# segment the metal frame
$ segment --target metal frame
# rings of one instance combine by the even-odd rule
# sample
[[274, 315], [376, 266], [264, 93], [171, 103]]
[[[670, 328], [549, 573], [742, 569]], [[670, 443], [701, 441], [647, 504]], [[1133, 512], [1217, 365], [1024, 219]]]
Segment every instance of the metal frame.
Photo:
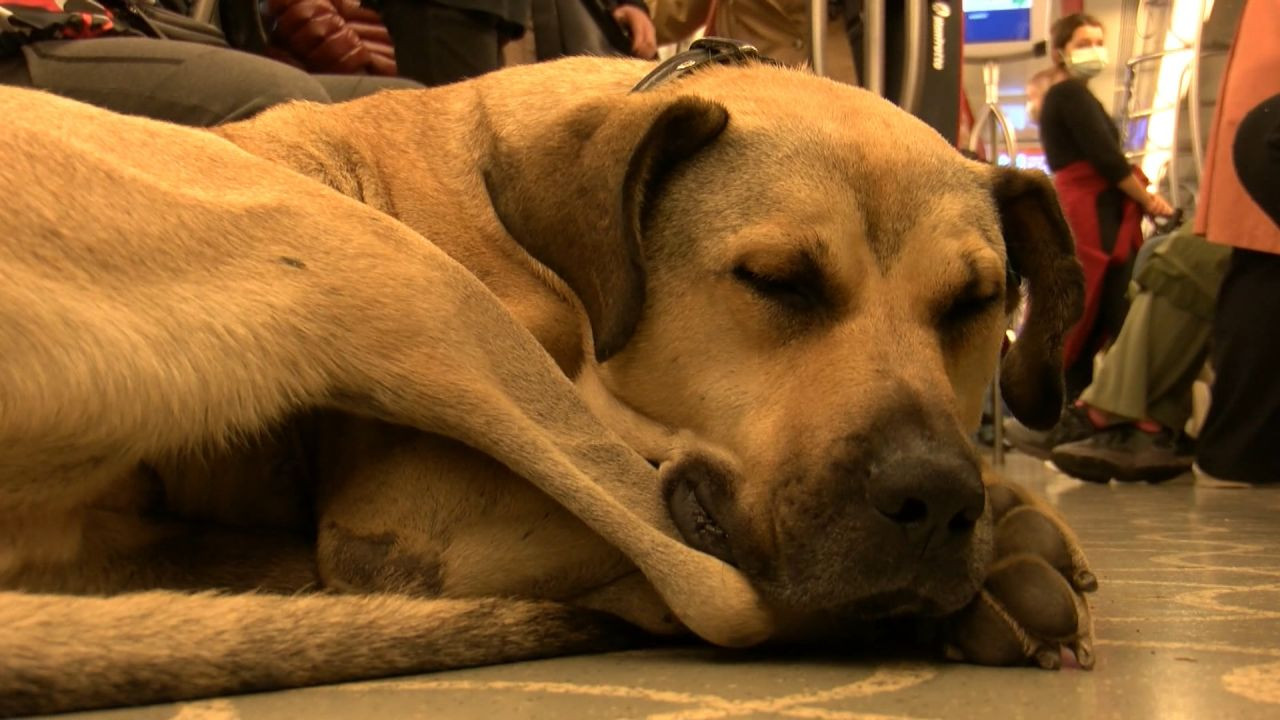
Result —
[[[910, 112], [916, 112], [922, 99], [923, 83], [928, 46], [928, 0], [898, 0], [904, 3], [904, 64], [898, 104]], [[885, 63], [886, 9], [885, 0], [865, 0], [863, 8], [863, 31], [862, 66], [859, 71], [859, 84], [864, 88], [882, 97], [886, 96]], [[809, 43], [809, 59], [812, 70], [819, 75], [826, 75], [825, 55], [828, 24], [828, 5], [826, 0], [810, 0], [808, 7]]]
[[[1169, 147], [1152, 147], [1149, 142], [1142, 150], [1125, 153], [1128, 158], [1143, 157], [1156, 150], [1168, 152], [1170, 157], [1163, 170], [1168, 183], [1170, 204], [1176, 210], [1181, 207], [1180, 188], [1181, 149], [1178, 137], [1181, 131], [1180, 112], [1184, 97], [1187, 105], [1191, 140], [1192, 160], [1197, 178], [1203, 174], [1204, 152], [1202, 130], [1202, 105], [1201, 76], [1202, 60], [1207, 57], [1223, 54], [1226, 50], [1216, 48], [1205, 50], [1203, 41], [1206, 0], [1198, 0], [1198, 20], [1193, 38], [1189, 44], [1179, 36], [1173, 35], [1184, 45], [1130, 58], [1126, 63], [1125, 111], [1122, 119], [1124, 131], [1127, 137], [1130, 120], [1146, 117], [1170, 110], [1174, 111], [1172, 132], [1173, 139]], [[1141, 109], [1133, 109], [1134, 93], [1138, 67], [1184, 52], [1189, 52], [1192, 56], [1178, 79], [1178, 99], [1173, 107], [1152, 107]], [[1148, 0], [1145, 6], [1166, 8], [1165, 4], [1157, 5]]]

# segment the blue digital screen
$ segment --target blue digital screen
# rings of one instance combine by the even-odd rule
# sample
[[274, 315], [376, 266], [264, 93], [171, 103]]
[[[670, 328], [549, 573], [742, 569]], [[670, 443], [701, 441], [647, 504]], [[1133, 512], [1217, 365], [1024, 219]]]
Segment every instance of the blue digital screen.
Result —
[[966, 43], [1017, 42], [1031, 40], [1031, 0], [977, 0], [965, 3], [965, 19], [964, 38]]
[[1124, 149], [1127, 151], [1138, 151], [1145, 147], [1147, 140], [1148, 123], [1149, 117], [1139, 117], [1130, 120], [1127, 127], [1126, 140]]
[[1006, 104], [1001, 104], [1000, 108], [1010, 126], [1016, 131], [1022, 131], [1028, 128], [1030, 118], [1029, 117], [1024, 103], [1010, 103]]

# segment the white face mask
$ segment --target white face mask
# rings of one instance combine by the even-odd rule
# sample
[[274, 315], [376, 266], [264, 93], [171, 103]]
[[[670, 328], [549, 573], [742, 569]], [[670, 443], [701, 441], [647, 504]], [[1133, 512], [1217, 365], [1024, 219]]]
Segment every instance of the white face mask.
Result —
[[1065, 58], [1066, 67], [1069, 73], [1076, 77], [1083, 78], [1091, 78], [1098, 75], [1108, 65], [1108, 56], [1106, 48], [1102, 46], [1095, 46], [1084, 48], [1079, 48], [1071, 51]]

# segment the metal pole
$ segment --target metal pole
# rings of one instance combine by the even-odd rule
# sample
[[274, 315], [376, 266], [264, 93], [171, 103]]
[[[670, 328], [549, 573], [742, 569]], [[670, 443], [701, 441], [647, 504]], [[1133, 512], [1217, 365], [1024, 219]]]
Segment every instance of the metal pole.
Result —
[[922, 100], [921, 93], [926, 49], [930, 48], [927, 17], [925, 12], [926, 0], [906, 0], [904, 15], [905, 42], [904, 47], [904, 67], [901, 91], [898, 96], [898, 104], [907, 111], [918, 116]]
[[1015, 134], [1003, 113], [998, 106], [993, 106], [992, 114], [1002, 133], [1010, 159], [1010, 166], [1016, 166], [1016, 159], [1018, 147]]
[[[1002, 136], [1012, 166], [1016, 166], [1017, 147], [1016, 138], [1012, 129], [999, 106], [999, 65], [994, 61], [987, 61], [983, 67], [984, 93], [985, 102], [981, 123], [990, 122], [990, 132], [989, 147], [991, 155], [990, 162], [997, 166], [999, 160], [997, 147]], [[1000, 370], [998, 362], [992, 378], [991, 393], [993, 433], [993, 448], [992, 461], [994, 466], [1001, 467], [1004, 463], [1003, 401], [1000, 392]], [[971, 145], [975, 145], [981, 127], [976, 127], [971, 138]]]
[[[1171, 133], [1172, 137], [1169, 149], [1169, 157], [1167, 165], [1167, 177], [1169, 181], [1169, 201], [1172, 209], [1176, 211], [1180, 208], [1180, 192], [1181, 186], [1179, 174], [1180, 164], [1179, 160], [1180, 150], [1179, 133], [1180, 129], [1179, 114], [1175, 103], [1173, 115]], [[1184, 84], [1188, 81], [1189, 67], [1184, 67], [1179, 77], [1179, 83], [1177, 96], [1181, 98]], [[1193, 108], [1190, 112], [1193, 118], [1197, 111]], [[1192, 134], [1196, 133], [1196, 127], [1192, 125]]]
[[[1002, 467], [1004, 463], [1003, 432], [1003, 415], [1002, 398], [1000, 394], [1000, 363], [997, 362], [992, 381], [991, 393], [993, 432], [993, 449], [992, 462], [995, 467]], [[999, 155], [997, 148], [997, 125], [1003, 125], [998, 105], [991, 101], [995, 84], [998, 80], [998, 72], [993, 72], [994, 78], [988, 80], [988, 68], [994, 68], [996, 63], [990, 62], [984, 68], [984, 78], [988, 83], [986, 90], [988, 111], [987, 117], [990, 121], [990, 161], [992, 165], [998, 165]], [[1013, 164], [1013, 156], [1011, 151], [1009, 163]]]
[[206, 23], [211, 23], [213, 18], [217, 0], [196, 0], [191, 6], [190, 15], [191, 18]]
[[[993, 434], [993, 453], [992, 462], [997, 468], [1004, 465], [1004, 457], [1003, 404], [1000, 389], [1000, 362], [997, 362], [992, 382], [991, 391]], [[1017, 288], [1009, 290], [1016, 292]]]
[[[1188, 92], [1188, 102], [1190, 106], [1189, 120], [1192, 143], [1193, 160], [1198, 178], [1203, 173], [1203, 150], [1201, 137], [1201, 59], [1205, 4], [1205, 0], [1200, 0], [1193, 45], [1191, 64], [1191, 73], [1190, 86]], [[1177, 142], [1176, 135], [1174, 141], [1175, 146]]]
[[828, 22], [827, 11], [828, 4], [826, 0], [809, 0], [809, 36], [810, 64], [813, 72], [820, 76], [825, 76], [825, 42]]
[[982, 130], [986, 128], [986, 124], [990, 119], [990, 106], [984, 103], [981, 107], [978, 115], [971, 130], [970, 136], [968, 140], [968, 149], [972, 152], [977, 152], [981, 138]]
[[866, 0], [864, 7], [864, 59], [863, 68], [865, 76], [862, 83], [863, 87], [882, 97], [884, 96], [885, 60], [885, 0]]

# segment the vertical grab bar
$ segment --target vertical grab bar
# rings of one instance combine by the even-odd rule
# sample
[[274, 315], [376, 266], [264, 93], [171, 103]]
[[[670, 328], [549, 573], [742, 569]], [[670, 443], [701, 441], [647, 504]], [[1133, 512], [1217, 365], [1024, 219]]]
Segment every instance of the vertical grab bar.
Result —
[[866, 0], [864, 7], [864, 55], [862, 87], [884, 98], [885, 64], [885, 0]]
[[808, 7], [810, 64], [813, 72], [820, 76], [826, 76], [825, 59], [825, 44], [828, 20], [827, 13], [827, 0], [810, 0]]
[[[918, 116], [922, 99], [921, 95], [925, 48], [930, 46], [928, 35], [925, 29], [929, 23], [925, 12], [926, 0], [906, 0], [904, 15], [905, 46], [903, 80], [897, 104], [908, 112]], [[944, 33], [945, 29], [939, 28]]]
[[[999, 65], [993, 61], [987, 61], [983, 67], [983, 75], [985, 95], [985, 102], [981, 112], [972, 129], [969, 138], [969, 150], [974, 151], [977, 147], [982, 133], [990, 122], [991, 137], [990, 142], [991, 152], [997, 156], [991, 160], [993, 165], [998, 164], [997, 141], [1003, 136], [1010, 160], [1010, 165], [1015, 166], [1018, 149], [1015, 134], [999, 106]], [[993, 448], [992, 463], [998, 467], [1004, 464], [1003, 402], [999, 391], [1000, 375], [998, 365], [992, 380], [991, 391], [993, 434]]]
[[[1191, 75], [1188, 95], [1190, 132], [1192, 136], [1192, 151], [1197, 177], [1203, 174], [1203, 152], [1201, 130], [1201, 60], [1205, 6], [1205, 0], [1199, 0], [1199, 7], [1194, 38], [1191, 62]], [[1173, 143], [1177, 145], [1176, 135]]]
[[189, 11], [189, 15], [192, 19], [207, 23], [212, 23], [217, 0], [195, 0]]
[[[999, 67], [994, 61], [989, 61], [983, 65], [983, 74], [985, 90], [985, 104], [979, 117], [975, 122], [970, 134], [968, 145], [970, 151], [976, 151], [982, 132], [989, 121], [994, 123], [992, 128], [993, 133], [998, 129], [1003, 137], [1010, 159], [1011, 166], [1015, 163], [1018, 149], [1015, 135], [1005, 116], [999, 107]], [[995, 141], [997, 137], [993, 134], [991, 151], [995, 152]], [[997, 164], [998, 157], [992, 160], [992, 164]]]
[[[1169, 149], [1169, 157], [1167, 165], [1167, 175], [1169, 182], [1169, 201], [1173, 211], [1181, 208], [1180, 198], [1181, 180], [1179, 174], [1180, 164], [1179, 160], [1180, 152], [1179, 132], [1180, 128], [1179, 114], [1175, 109], [1173, 115], [1171, 132], [1172, 138]], [[1177, 98], [1181, 98], [1183, 94], [1183, 87], [1188, 81], [1190, 66], [1183, 68], [1179, 78]], [[1193, 135], [1196, 130], [1194, 123], [1191, 127]], [[1200, 170], [1197, 166], [1197, 178]], [[1193, 116], [1195, 111], [1191, 110]]]

